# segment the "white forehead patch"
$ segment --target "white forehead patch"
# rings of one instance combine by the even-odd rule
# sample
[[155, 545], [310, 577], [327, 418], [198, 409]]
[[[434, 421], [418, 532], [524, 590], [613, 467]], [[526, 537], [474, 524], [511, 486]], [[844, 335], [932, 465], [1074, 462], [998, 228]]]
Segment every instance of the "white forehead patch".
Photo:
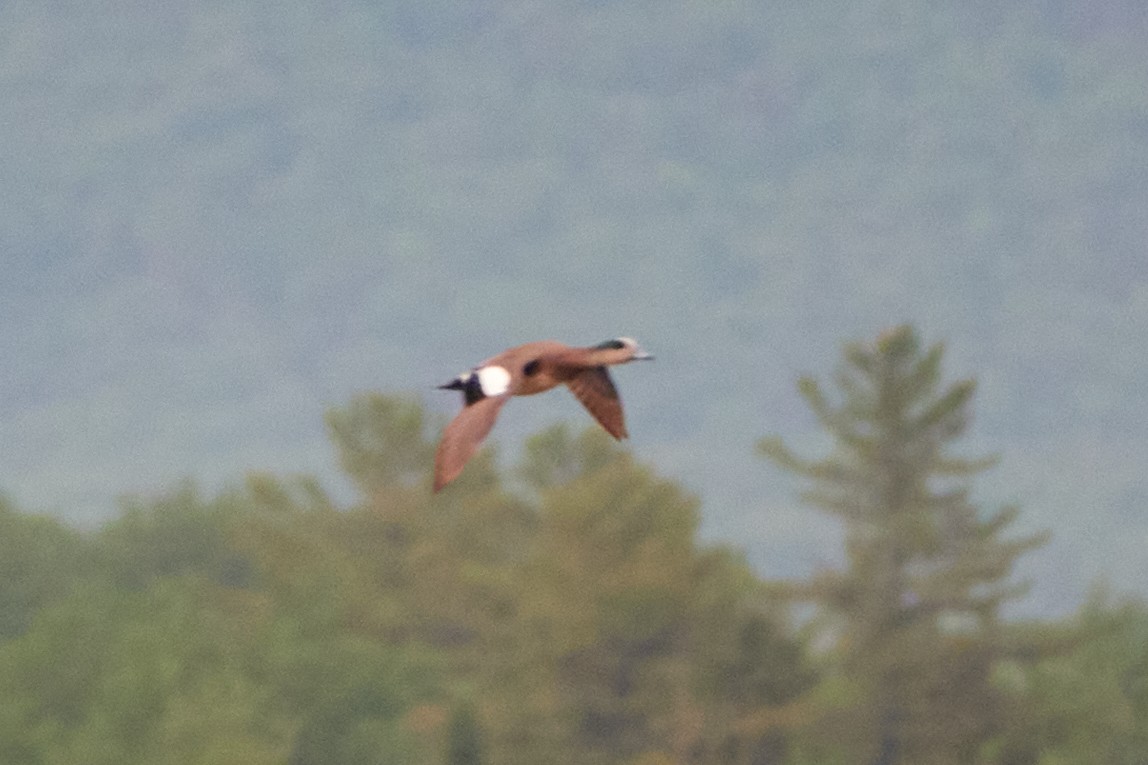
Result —
[[475, 370], [483, 394], [488, 397], [502, 395], [508, 390], [511, 379], [509, 372], [501, 366], [491, 365]]
[[632, 348], [637, 347], [637, 342], [632, 338], [622, 336], [624, 337], [618, 337], [617, 340], [627, 347]]

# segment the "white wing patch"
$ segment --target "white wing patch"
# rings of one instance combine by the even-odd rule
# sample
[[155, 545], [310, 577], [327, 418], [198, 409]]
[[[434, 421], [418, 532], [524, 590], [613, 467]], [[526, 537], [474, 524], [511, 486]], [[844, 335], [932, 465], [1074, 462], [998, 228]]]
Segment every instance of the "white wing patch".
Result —
[[488, 397], [502, 395], [508, 390], [511, 379], [509, 372], [501, 366], [491, 365], [475, 370], [483, 394]]

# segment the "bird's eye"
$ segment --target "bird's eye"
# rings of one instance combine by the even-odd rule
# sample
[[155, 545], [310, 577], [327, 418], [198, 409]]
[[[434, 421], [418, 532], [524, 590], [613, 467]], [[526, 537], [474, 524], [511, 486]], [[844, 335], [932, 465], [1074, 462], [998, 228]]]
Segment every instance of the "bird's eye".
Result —
[[540, 362], [537, 358], [526, 363], [523, 368], [523, 374], [528, 377], [533, 375], [539, 370]]
[[597, 349], [608, 349], [615, 350], [625, 348], [625, 343], [619, 339], [613, 339], [611, 340], [605, 341], [596, 346]]

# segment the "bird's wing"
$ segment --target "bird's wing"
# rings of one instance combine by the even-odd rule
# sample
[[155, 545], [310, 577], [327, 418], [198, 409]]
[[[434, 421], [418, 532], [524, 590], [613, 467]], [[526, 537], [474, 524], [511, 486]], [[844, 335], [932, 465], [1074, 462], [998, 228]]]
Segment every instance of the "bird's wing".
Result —
[[569, 378], [566, 383], [575, 396], [607, 432], [617, 439], [622, 439], [627, 437], [621, 400], [615, 387], [605, 367], [600, 366], [586, 369]]
[[434, 486], [436, 492], [457, 477], [492, 428], [503, 405], [509, 397], [507, 394], [480, 399], [464, 408], [446, 427], [436, 452]]

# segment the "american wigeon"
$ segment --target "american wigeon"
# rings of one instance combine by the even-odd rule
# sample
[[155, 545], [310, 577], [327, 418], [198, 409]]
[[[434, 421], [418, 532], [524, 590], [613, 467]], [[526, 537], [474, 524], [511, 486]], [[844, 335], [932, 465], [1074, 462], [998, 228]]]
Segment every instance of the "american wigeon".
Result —
[[618, 440], [627, 437], [621, 401], [607, 370], [607, 366], [654, 358], [630, 338], [620, 337], [589, 347], [573, 347], [553, 341], [537, 341], [511, 348], [485, 361], [438, 388], [462, 391], [465, 407], [446, 427], [436, 453], [434, 488], [436, 492], [456, 478], [493, 426], [501, 408], [511, 396], [534, 395], [565, 383], [578, 399], [605, 430]]

